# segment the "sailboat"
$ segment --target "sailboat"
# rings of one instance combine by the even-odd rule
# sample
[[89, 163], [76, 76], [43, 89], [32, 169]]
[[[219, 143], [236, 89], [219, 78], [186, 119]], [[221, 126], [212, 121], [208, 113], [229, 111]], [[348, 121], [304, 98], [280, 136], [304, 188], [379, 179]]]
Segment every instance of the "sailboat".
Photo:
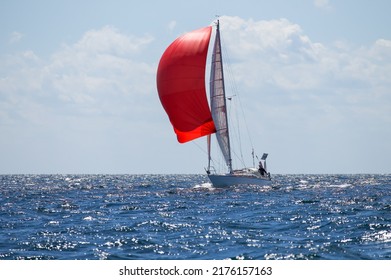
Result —
[[[271, 178], [266, 168], [266, 162], [267, 154], [263, 154], [258, 168], [254, 167], [234, 169], [232, 163], [232, 155], [227, 114], [227, 99], [225, 91], [223, 64], [222, 58], [219, 21], [217, 19], [214, 45], [212, 54], [209, 87], [210, 99], [210, 107], [208, 101], [206, 91], [205, 75], [207, 60], [207, 55], [213, 27], [209, 26], [192, 31], [179, 37], [167, 47], [160, 60], [157, 72], [157, 89], [161, 103], [168, 116], [176, 134], [179, 143], [183, 143], [191, 141], [201, 137], [207, 137], [208, 162], [207, 174], [214, 187], [225, 187], [241, 185], [257, 185], [261, 186], [270, 184]], [[215, 135], [227, 168], [227, 173], [217, 174], [211, 166], [211, 135]]]

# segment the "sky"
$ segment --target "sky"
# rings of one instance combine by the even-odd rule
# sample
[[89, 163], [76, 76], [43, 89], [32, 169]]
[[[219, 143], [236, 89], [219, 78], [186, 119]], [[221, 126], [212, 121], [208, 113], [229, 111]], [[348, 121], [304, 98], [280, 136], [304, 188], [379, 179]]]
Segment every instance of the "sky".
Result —
[[246, 119], [253, 145], [258, 155], [268, 151], [268, 167], [271, 174], [391, 173], [391, 16], [391, 1], [334, 0], [263, 1], [198, 0], [193, 2], [177, 0], [155, 1], [72, 1], [37, 1], [1, 0], [0, 5], [0, 174], [101, 174], [124, 174], [203, 173], [207, 162], [205, 138], [191, 143], [179, 144], [166, 114], [161, 106], [156, 89], [156, 71], [159, 60], [166, 47], [177, 37], [186, 32], [211, 25], [219, 14], [224, 47]]

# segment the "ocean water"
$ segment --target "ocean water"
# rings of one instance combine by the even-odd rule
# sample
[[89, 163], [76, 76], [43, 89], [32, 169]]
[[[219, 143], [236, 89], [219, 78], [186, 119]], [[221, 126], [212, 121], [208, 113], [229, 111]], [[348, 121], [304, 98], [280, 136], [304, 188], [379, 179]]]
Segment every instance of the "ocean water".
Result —
[[204, 175], [0, 175], [0, 259], [140, 259], [144, 260], [159, 259], [349, 259], [391, 259], [391, 175], [275, 175], [270, 186], [262, 187], [249, 186], [220, 189], [213, 188]]

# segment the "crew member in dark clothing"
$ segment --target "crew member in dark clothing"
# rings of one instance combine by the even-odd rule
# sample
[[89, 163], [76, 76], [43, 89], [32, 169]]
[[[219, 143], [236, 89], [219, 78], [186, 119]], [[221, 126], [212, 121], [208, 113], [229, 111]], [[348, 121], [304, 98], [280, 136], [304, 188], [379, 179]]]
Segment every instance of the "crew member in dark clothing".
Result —
[[259, 161], [259, 169], [258, 170], [262, 176], [264, 176], [268, 173], [267, 172], [264, 168], [261, 161]]

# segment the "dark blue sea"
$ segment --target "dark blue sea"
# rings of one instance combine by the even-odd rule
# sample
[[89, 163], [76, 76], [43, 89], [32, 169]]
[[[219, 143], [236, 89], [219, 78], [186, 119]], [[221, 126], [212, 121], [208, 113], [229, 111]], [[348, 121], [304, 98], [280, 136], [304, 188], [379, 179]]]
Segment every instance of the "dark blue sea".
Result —
[[143, 260], [162, 259], [249, 259], [330, 259], [339, 260], [374, 259], [378, 260], [391, 259], [391, 175], [275, 175], [270, 186], [262, 187], [238, 187], [219, 189], [213, 188], [204, 175], [0, 175], [0, 259], [64, 259], [68, 260], [83, 259], [139, 259]]

